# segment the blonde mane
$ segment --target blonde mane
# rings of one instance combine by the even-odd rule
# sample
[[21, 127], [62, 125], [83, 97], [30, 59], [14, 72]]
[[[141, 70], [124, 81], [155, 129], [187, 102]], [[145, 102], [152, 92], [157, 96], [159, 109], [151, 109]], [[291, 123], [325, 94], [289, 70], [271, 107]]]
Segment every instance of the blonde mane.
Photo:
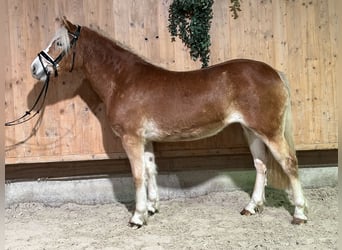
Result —
[[57, 31], [52, 40], [50, 43], [50, 47], [51, 46], [53, 42], [58, 41], [60, 42], [62, 46], [61, 49], [62, 50], [66, 52], [70, 49], [70, 39], [68, 34], [68, 30], [63, 26], [61, 26], [61, 28], [57, 30]]

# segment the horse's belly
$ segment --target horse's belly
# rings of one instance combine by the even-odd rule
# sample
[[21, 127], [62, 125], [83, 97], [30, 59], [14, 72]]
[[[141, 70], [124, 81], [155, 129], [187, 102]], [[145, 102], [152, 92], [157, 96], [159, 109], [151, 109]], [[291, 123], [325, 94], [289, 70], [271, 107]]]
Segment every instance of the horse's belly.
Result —
[[188, 141], [197, 140], [212, 136], [218, 133], [223, 130], [225, 126], [223, 122], [219, 122], [207, 125], [199, 127], [193, 127], [189, 128], [183, 127], [177, 127], [165, 129], [159, 127], [158, 125], [151, 123], [145, 126], [144, 133], [143, 137], [148, 140], [153, 141], [165, 141], [169, 142], [176, 141]]

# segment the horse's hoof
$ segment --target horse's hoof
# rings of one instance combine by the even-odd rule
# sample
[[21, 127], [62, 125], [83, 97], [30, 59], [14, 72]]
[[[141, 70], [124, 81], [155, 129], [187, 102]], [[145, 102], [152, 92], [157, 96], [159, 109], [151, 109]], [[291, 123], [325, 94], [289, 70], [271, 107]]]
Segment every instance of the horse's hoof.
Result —
[[249, 211], [245, 209], [243, 209], [240, 213], [241, 215], [248, 216], [252, 215], [253, 214]]
[[157, 213], [159, 213], [159, 210], [155, 209], [153, 210], [149, 210], [148, 212], [148, 216], [152, 216], [156, 214]]
[[307, 222], [307, 220], [294, 217], [293, 218], [293, 219], [291, 223], [291, 224], [296, 225], [306, 224]]
[[130, 225], [128, 226], [135, 230], [139, 229], [143, 226], [138, 224], [136, 224], [131, 222], [130, 221], [128, 225]]
[[138, 229], [142, 227], [142, 226], [147, 224], [147, 218], [148, 214], [146, 210], [146, 213], [143, 213], [135, 212], [131, 219], [130, 218], [129, 225], [134, 229]]
[[159, 201], [148, 201], [147, 207], [148, 215], [149, 216], [151, 216], [159, 212]]
[[255, 208], [255, 212], [259, 213], [260, 215], [264, 210], [264, 206], [262, 205], [260, 205]]

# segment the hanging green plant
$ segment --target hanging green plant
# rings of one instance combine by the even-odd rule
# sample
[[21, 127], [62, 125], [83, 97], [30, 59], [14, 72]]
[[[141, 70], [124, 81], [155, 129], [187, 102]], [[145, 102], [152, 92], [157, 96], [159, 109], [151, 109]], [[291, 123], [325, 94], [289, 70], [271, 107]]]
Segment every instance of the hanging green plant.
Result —
[[193, 60], [197, 60], [199, 57], [203, 67], [207, 67], [209, 62], [210, 52], [209, 48], [211, 44], [209, 32], [213, 15], [212, 8], [213, 0], [174, 0], [169, 9], [169, 24], [168, 28], [174, 42], [175, 37], [179, 37], [190, 50], [190, 55]]
[[[213, 0], [174, 0], [169, 8], [169, 22], [168, 29], [172, 37], [172, 41], [175, 41], [175, 37], [179, 37], [182, 41], [190, 50], [190, 55], [193, 60], [197, 60], [199, 57], [202, 64], [202, 68], [208, 66], [210, 55], [210, 46], [211, 44], [209, 31], [211, 26], [211, 21], [213, 17], [213, 9], [212, 11]], [[229, 7], [234, 19], [238, 18], [238, 12], [241, 11], [240, 6], [240, 0], [230, 0], [231, 4]]]
[[233, 5], [229, 6], [230, 10], [232, 13], [232, 17], [235, 19], [239, 18], [238, 17], [238, 12], [242, 11], [241, 10], [240, 5], [240, 0], [231, 0], [231, 4]]

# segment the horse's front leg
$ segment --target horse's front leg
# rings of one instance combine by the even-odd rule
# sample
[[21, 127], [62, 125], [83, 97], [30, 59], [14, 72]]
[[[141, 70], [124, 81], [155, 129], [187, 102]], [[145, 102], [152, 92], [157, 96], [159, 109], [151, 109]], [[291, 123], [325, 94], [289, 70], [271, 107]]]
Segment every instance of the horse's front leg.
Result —
[[122, 138], [122, 143], [125, 150], [129, 159], [131, 165], [131, 169], [135, 186], [136, 196], [136, 204], [134, 213], [130, 221], [131, 226], [139, 228], [140, 227], [147, 222], [147, 214], [148, 216], [147, 207], [147, 203], [146, 182], [145, 178], [146, 174], [145, 172], [144, 155], [144, 144], [142, 139], [137, 137], [128, 135], [124, 135]]

